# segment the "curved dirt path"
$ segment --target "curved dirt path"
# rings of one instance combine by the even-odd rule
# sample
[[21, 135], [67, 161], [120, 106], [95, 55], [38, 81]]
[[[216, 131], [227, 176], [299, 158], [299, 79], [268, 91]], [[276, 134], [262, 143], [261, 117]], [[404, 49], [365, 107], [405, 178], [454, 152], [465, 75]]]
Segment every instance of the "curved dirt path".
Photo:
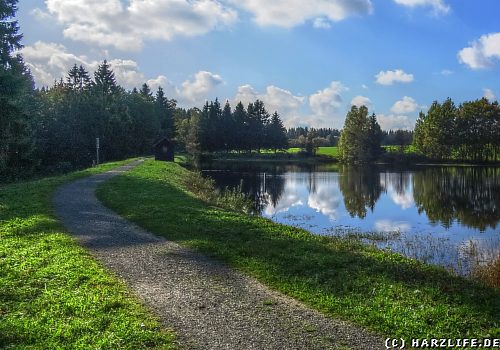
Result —
[[56, 192], [54, 199], [55, 211], [65, 226], [102, 264], [124, 280], [137, 297], [155, 311], [166, 327], [173, 327], [178, 334], [179, 342], [183, 348], [206, 350], [225, 349], [233, 350], [256, 349], [385, 349], [382, 339], [359, 328], [325, 316], [302, 305], [296, 301], [271, 290], [258, 282], [224, 265], [191, 250], [145, 231], [102, 205], [96, 198], [94, 192], [97, 186], [111, 177], [118, 175], [137, 165], [139, 161], [105, 173], [88, 177], [62, 186]]

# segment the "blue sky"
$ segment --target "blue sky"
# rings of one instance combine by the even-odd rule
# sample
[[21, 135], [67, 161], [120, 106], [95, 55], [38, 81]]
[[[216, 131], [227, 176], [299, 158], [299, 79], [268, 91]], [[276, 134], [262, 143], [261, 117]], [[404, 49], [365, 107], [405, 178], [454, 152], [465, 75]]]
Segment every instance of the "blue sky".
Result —
[[435, 100], [441, 101], [450, 96], [458, 103], [485, 96], [494, 100], [500, 92], [500, 4], [498, 0], [457, 1], [445, 0], [209, 0], [20, 0], [18, 15], [25, 47], [22, 52], [33, 73], [37, 86], [48, 85], [65, 74], [74, 63], [83, 64], [91, 72], [104, 59], [110, 60], [120, 84], [129, 89], [147, 82], [155, 89], [160, 85], [184, 107], [201, 106], [208, 99], [250, 102], [258, 98], [263, 99], [270, 111], [278, 110], [287, 126], [342, 127], [346, 112], [352, 104], [366, 104], [376, 113], [383, 128], [412, 128], [420, 110], [425, 110]]

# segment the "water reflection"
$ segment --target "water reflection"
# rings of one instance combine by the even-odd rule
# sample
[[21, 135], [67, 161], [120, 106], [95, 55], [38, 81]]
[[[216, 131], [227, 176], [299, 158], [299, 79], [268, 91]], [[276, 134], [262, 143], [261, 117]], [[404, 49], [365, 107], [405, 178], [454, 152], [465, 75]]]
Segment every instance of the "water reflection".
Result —
[[[474, 252], [476, 260], [481, 256], [497, 256], [500, 250], [500, 167], [419, 167], [404, 170], [379, 167], [315, 166], [295, 166], [264, 164], [231, 164], [214, 164], [205, 167], [205, 174], [212, 177], [220, 187], [239, 187], [254, 199], [256, 212], [277, 222], [298, 226], [319, 234], [331, 234], [340, 230], [370, 233], [378, 237], [383, 233], [396, 233], [384, 242], [376, 241], [378, 246], [391, 248], [407, 255], [431, 262], [447, 266], [455, 264], [464, 255]], [[469, 247], [479, 247], [475, 251]]]
[[413, 179], [414, 198], [419, 212], [425, 212], [431, 223], [439, 223], [448, 229], [452, 224], [456, 219], [464, 226], [484, 231], [488, 228], [496, 228], [500, 220], [500, 168], [476, 167], [433, 167], [415, 173]]
[[340, 176], [339, 187], [342, 193], [346, 210], [347, 210], [352, 217], [366, 218], [367, 209], [371, 209], [372, 213], [383, 189], [381, 182], [380, 172], [374, 168], [359, 167], [339, 166], [339, 172]]

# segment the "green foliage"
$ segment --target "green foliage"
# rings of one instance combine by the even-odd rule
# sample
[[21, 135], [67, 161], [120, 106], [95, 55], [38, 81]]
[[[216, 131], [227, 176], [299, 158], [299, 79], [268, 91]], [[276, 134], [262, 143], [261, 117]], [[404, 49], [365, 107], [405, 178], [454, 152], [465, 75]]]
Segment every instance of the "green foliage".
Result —
[[375, 115], [368, 117], [368, 109], [364, 106], [358, 107], [352, 106], [346, 117], [345, 124], [340, 136], [339, 145], [339, 160], [346, 163], [365, 163], [373, 161], [378, 157], [381, 151], [381, 144], [383, 135]]
[[[202, 110], [195, 113], [189, 112], [185, 118], [178, 120], [176, 124], [178, 140], [191, 155], [199, 155], [204, 152], [215, 152], [246, 151], [250, 153], [255, 149], [259, 154], [262, 149], [283, 149], [287, 147], [286, 131], [277, 111], [271, 117], [266, 110], [263, 102], [258, 100], [249, 104], [246, 110], [240, 101], [233, 112], [228, 100], [222, 109], [217, 99], [214, 101], [206, 102]], [[191, 133], [189, 128], [196, 128]]]
[[[145, 163], [124, 176], [117, 177], [99, 187], [97, 196], [118, 212], [149, 230], [213, 256], [255, 277], [275, 289], [291, 296], [329, 315], [351, 321], [391, 337], [417, 338], [430, 337], [500, 337], [498, 326], [500, 310], [500, 291], [463, 278], [452, 276], [444, 270], [395, 254], [379, 250], [352, 240], [312, 235], [301, 229], [277, 224], [263, 218], [220, 209], [189, 195], [182, 186], [188, 171], [175, 164]], [[356, 191], [355, 184], [350, 184], [352, 190]], [[370, 195], [363, 200], [371, 201]]]
[[35, 104], [33, 97], [33, 81], [30, 73], [23, 61], [21, 56], [14, 54], [14, 50], [22, 48], [21, 41], [22, 35], [18, 33], [19, 29], [17, 23], [13, 18], [17, 9], [17, 0], [2, 0], [0, 4], [0, 178], [12, 178], [23, 172], [30, 172], [33, 165], [32, 114]]
[[491, 102], [484, 98], [474, 101], [464, 102], [457, 108], [450, 98], [442, 103], [434, 102], [427, 113], [420, 113], [415, 129], [414, 145], [418, 152], [430, 158], [440, 160], [460, 160], [480, 162], [487, 161], [498, 161], [500, 153], [500, 108], [497, 101]]
[[173, 332], [160, 330], [160, 323], [131, 296], [123, 283], [108, 273], [92, 256], [79, 246], [63, 228], [52, 212], [51, 201], [54, 190], [63, 183], [75, 178], [110, 169], [119, 164], [106, 164], [100, 167], [62, 177], [50, 178], [0, 187], [0, 348], [5, 349], [165, 349], [173, 347]]

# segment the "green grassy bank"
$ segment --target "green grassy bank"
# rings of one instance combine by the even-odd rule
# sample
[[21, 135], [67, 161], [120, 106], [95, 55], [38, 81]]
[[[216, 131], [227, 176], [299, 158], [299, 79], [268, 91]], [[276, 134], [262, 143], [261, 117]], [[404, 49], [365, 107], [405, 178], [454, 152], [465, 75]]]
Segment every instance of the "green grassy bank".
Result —
[[500, 290], [490, 288], [473, 281], [451, 275], [443, 269], [431, 266], [349, 240], [314, 236], [303, 230], [273, 223], [269, 220], [220, 209], [198, 199], [184, 189], [183, 181], [187, 176], [186, 170], [177, 164], [148, 161], [137, 168], [102, 185], [98, 190], [98, 197], [115, 210], [146, 229], [217, 258], [257, 278], [273, 288], [304, 302], [328, 315], [352, 321], [389, 337], [500, 337]]
[[51, 198], [57, 186], [76, 178], [107, 170], [120, 164], [114, 163], [63, 176], [8, 185], [0, 187], [0, 349], [166, 349], [173, 348], [174, 332], [160, 330], [158, 321], [130, 295], [125, 286], [117, 279], [104, 270], [85, 250], [77, 245], [56, 219], [52, 210]]

